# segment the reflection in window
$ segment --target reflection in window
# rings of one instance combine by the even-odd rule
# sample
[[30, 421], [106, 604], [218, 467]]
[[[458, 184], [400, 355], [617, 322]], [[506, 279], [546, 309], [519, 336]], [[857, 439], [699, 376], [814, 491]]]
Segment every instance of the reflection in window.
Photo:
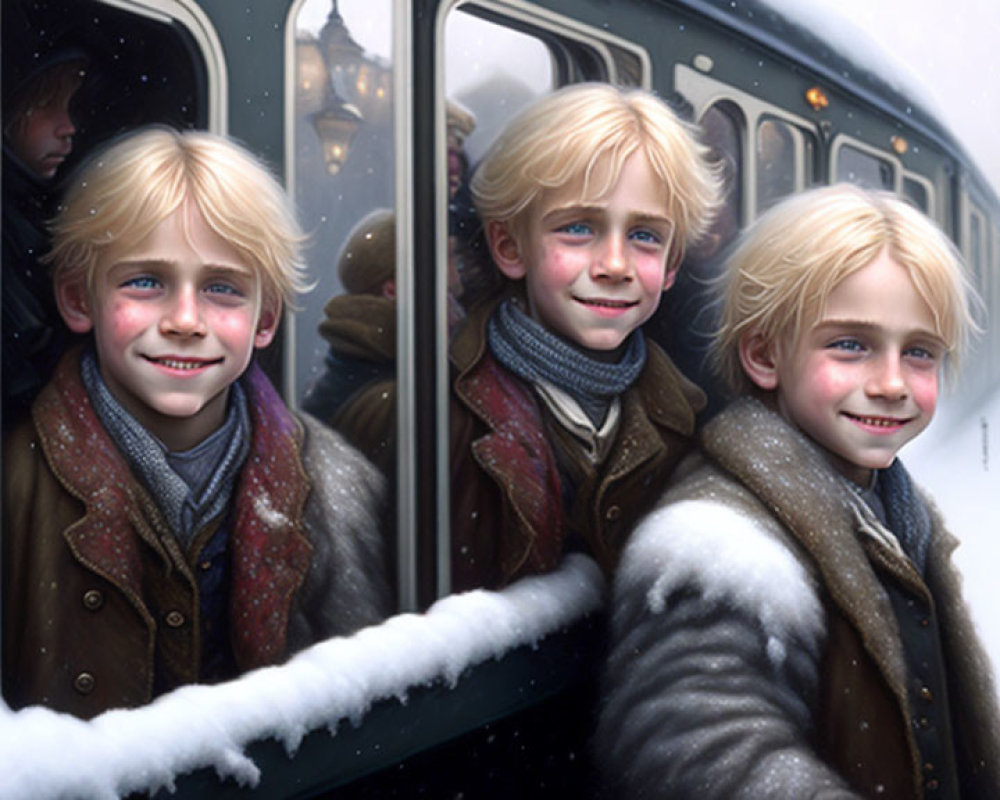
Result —
[[873, 189], [891, 191], [895, 189], [895, 172], [892, 164], [886, 160], [862, 151], [849, 145], [844, 145], [837, 152], [836, 180], [849, 182]]
[[535, 37], [456, 9], [447, 16], [445, 31], [445, 86], [448, 99], [458, 102], [472, 113], [476, 120], [476, 126], [465, 141], [466, 152], [472, 164], [477, 162], [510, 118], [537, 97], [552, 90], [556, 84], [552, 55], [544, 43]]
[[694, 260], [707, 260], [735, 236], [739, 229], [743, 214], [743, 190], [742, 186], [743, 164], [742, 131], [744, 127], [741, 110], [734, 104], [725, 100], [710, 107], [702, 115], [700, 122], [703, 134], [703, 141], [711, 148], [712, 158], [721, 164], [725, 195], [725, 204], [716, 217], [711, 231], [703, 243], [689, 251], [688, 257]]
[[453, 323], [461, 311], [495, 289], [498, 278], [487, 253], [469, 191], [468, 181], [471, 171], [510, 118], [536, 98], [552, 90], [556, 84], [556, 69], [550, 50], [540, 39], [472, 14], [456, 9], [447, 16], [445, 30], [445, 85], [446, 93], [449, 171], [449, 304]]
[[796, 184], [796, 141], [797, 131], [790, 125], [779, 120], [765, 119], [758, 126], [756, 139], [757, 173], [756, 185], [758, 214], [769, 208], [782, 198], [794, 192]]
[[968, 254], [969, 264], [975, 277], [975, 286], [980, 293], [983, 288], [983, 277], [985, 270], [985, 259], [983, 238], [985, 230], [981, 213], [973, 207], [970, 211], [969, 220], [969, 239]]
[[927, 187], [920, 181], [907, 177], [903, 177], [903, 196], [926, 214], [931, 213], [929, 194]]
[[[371, 459], [388, 478], [392, 498], [396, 469], [396, 349], [394, 148], [391, 50], [392, 34], [391, 0], [306, 0], [294, 21], [296, 33], [294, 138], [296, 159], [294, 166], [295, 198], [305, 231], [310, 235], [309, 273], [316, 287], [302, 299], [295, 320], [295, 396], [303, 408], [334, 427]], [[386, 510], [386, 521], [395, 520], [394, 505]], [[389, 533], [384, 539], [390, 549], [396, 538]]]

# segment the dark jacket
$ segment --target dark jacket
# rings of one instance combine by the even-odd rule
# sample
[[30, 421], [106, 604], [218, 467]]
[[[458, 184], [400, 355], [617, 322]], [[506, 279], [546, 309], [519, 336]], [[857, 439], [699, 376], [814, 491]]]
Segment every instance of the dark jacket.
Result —
[[[632, 798], [966, 798], [966, 800], [1000, 797], [1000, 727], [991, 667], [977, 640], [951, 562], [956, 543], [927, 499], [916, 498], [932, 534], [924, 577], [819, 448], [756, 400], [737, 400], [703, 429], [702, 448], [679, 468], [661, 504], [639, 524], [622, 557], [613, 597], [613, 646], [606, 677], [596, 749], [615, 796]], [[946, 681], [932, 691], [918, 672], [935, 664], [911, 663], [906, 650], [923, 642]], [[892, 595], [908, 598], [897, 613]], [[950, 777], [957, 777], [957, 790], [946, 791]]]
[[301, 407], [343, 434], [349, 443], [356, 447], [389, 477], [394, 476], [396, 463], [396, 300], [373, 295], [345, 294], [333, 297], [325, 306], [325, 317], [318, 330], [329, 346], [321, 374], [303, 399]]
[[[32, 408], [32, 415], [5, 442], [3, 513], [4, 696], [13, 708], [38, 703], [87, 718], [112, 707], [139, 705], [151, 700], [165, 670], [176, 683], [199, 681], [202, 662], [197, 572], [202, 566], [200, 555], [218, 520], [196, 535], [191, 551], [184, 554], [149, 493], [133, 478], [124, 459], [94, 414], [79, 374], [79, 350], [68, 353]], [[383, 484], [372, 466], [338, 437], [310, 418], [292, 416], [260, 370], [253, 365], [244, 378], [253, 432], [250, 453], [240, 474], [230, 515], [228, 623], [232, 653], [238, 672], [283, 661], [293, 652], [325, 637], [349, 633], [386, 616], [389, 602], [377, 522]]]
[[500, 365], [488, 351], [485, 329], [490, 315], [506, 294], [472, 310], [451, 345], [451, 358], [454, 377], [450, 421], [453, 589], [501, 586], [522, 575], [554, 569], [568, 541], [592, 554], [607, 572], [613, 569], [628, 530], [641, 513], [654, 502], [671, 471], [693, 445], [695, 411], [705, 402], [701, 391], [681, 375], [661, 349], [649, 341], [647, 361], [638, 379], [622, 396], [622, 416], [614, 444], [600, 468], [596, 483], [574, 497], [575, 509], [564, 508], [564, 491], [552, 439], [558, 426], [530, 386]]
[[45, 225], [50, 213], [48, 184], [32, 175], [5, 146], [3, 152], [2, 279], [2, 358], [3, 428], [8, 431], [20, 419], [26, 416], [35, 397], [47, 381], [70, 340], [70, 335], [57, 310], [48, 268], [39, 261], [49, 249], [49, 238]]

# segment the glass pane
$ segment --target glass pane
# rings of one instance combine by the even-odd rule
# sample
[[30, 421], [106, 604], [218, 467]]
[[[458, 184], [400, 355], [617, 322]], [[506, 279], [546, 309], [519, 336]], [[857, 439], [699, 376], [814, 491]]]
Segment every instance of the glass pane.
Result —
[[974, 208], [970, 211], [969, 228], [969, 242], [968, 253], [970, 266], [975, 277], [975, 284], [978, 291], [983, 291], [983, 276], [985, 269], [985, 263], [983, 243], [984, 228], [981, 214]]
[[889, 162], [851, 146], [845, 145], [838, 149], [836, 181], [846, 181], [870, 188], [893, 191], [895, 187], [894, 180], [895, 175], [893, 165]]
[[[391, 12], [389, 0], [342, 0], [335, 6], [328, 0], [310, 0], [301, 7], [296, 23], [295, 197], [303, 225], [310, 236], [309, 273], [316, 287], [302, 299], [296, 316], [295, 393], [302, 406], [325, 421], [334, 422], [347, 411], [371, 379], [395, 379], [395, 254], [393, 133], [392, 118]], [[394, 462], [394, 455], [382, 449], [378, 461], [383, 468]], [[345, 431], [360, 438], [363, 431]]]
[[456, 8], [448, 15], [445, 25], [445, 84], [447, 103], [449, 175], [449, 267], [451, 295], [449, 301], [451, 330], [470, 305], [497, 289], [498, 276], [490, 261], [469, 192], [468, 181], [471, 171], [510, 118], [535, 98], [552, 90], [556, 82], [555, 66], [549, 49], [537, 38]]
[[306, 258], [315, 288], [301, 299], [295, 317], [295, 397], [301, 407], [340, 432], [382, 471], [388, 481], [390, 499], [384, 513], [385, 545], [388, 551], [390, 574], [395, 574], [396, 374], [395, 221], [392, 32], [391, 0], [307, 0], [296, 17], [295, 173], [295, 198], [304, 229], [310, 237]]
[[757, 173], [756, 187], [757, 193], [757, 214], [761, 213], [795, 190], [796, 180], [796, 160], [795, 137], [797, 133], [793, 127], [779, 120], [765, 119], [758, 126], [756, 139]]
[[714, 279], [722, 272], [726, 247], [737, 235], [743, 214], [743, 177], [744, 169], [743, 146], [745, 123], [740, 109], [731, 102], [722, 102], [709, 107], [701, 117], [702, 140], [711, 147], [712, 159], [721, 163], [725, 190], [724, 203], [705, 239], [690, 249], [673, 286], [663, 296], [658, 310], [646, 326], [646, 333], [655, 339], [682, 371], [705, 390], [709, 398], [707, 413], [712, 413], [725, 396], [723, 388], [711, 369], [708, 354], [712, 333], [717, 327], [717, 310], [712, 304]]
[[909, 200], [918, 208], [925, 213], [930, 213], [929, 200], [929, 193], [926, 186], [921, 182], [904, 176], [903, 181], [903, 195]]

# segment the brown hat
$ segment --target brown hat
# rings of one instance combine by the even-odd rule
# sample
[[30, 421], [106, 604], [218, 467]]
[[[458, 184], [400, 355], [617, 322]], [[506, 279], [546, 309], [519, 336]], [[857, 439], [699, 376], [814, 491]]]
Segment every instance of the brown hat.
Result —
[[379, 208], [364, 217], [355, 225], [341, 251], [338, 263], [338, 273], [345, 290], [355, 294], [376, 293], [384, 281], [395, 278], [395, 256], [396, 252], [395, 219], [393, 211], [385, 208]]

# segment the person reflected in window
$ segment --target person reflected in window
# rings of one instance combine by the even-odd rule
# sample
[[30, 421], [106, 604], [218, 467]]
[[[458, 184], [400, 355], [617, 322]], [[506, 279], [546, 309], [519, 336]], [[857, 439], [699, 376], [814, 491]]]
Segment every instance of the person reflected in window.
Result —
[[387, 475], [393, 474], [395, 465], [397, 304], [396, 299], [396, 255], [395, 214], [389, 209], [376, 209], [361, 220], [350, 233], [338, 259], [337, 272], [345, 291], [327, 301], [319, 332], [328, 345], [322, 372], [303, 399], [302, 408], [340, 431]]
[[71, 338], [57, 311], [47, 269], [38, 262], [49, 248], [49, 237], [44, 224], [54, 211], [54, 187], [59, 170], [71, 153], [76, 129], [71, 113], [71, 102], [84, 81], [88, 60], [83, 50], [69, 46], [46, 51], [38, 60], [21, 52], [27, 63], [8, 63], [22, 48], [5, 48], [3, 105], [2, 320], [2, 358], [3, 428], [7, 430], [26, 413], [32, 400], [45, 383]]
[[[396, 443], [396, 353], [397, 333], [396, 262], [396, 219], [391, 209], [378, 208], [361, 219], [352, 229], [338, 257], [337, 272], [345, 293], [332, 297], [325, 306], [319, 333], [329, 345], [320, 375], [309, 388], [301, 403], [304, 409], [341, 432], [392, 480], [395, 473]], [[458, 104], [448, 100], [446, 121], [448, 152], [449, 219], [447, 300], [449, 330], [466, 315], [460, 300], [466, 291], [460, 265], [469, 263], [465, 242], [472, 234], [467, 202], [461, 199], [467, 192], [467, 157], [464, 151], [464, 140], [475, 127], [475, 116]]]
[[612, 640], [594, 749], [613, 797], [686, 799], [761, 798], [996, 798], [1000, 780], [1000, 723], [992, 669], [974, 631], [951, 555], [957, 544], [930, 500], [909, 475], [896, 453], [931, 424], [943, 369], [961, 354], [973, 325], [972, 294], [955, 247], [931, 220], [896, 196], [843, 184], [808, 191], [777, 204], [752, 225], [729, 260], [722, 290], [723, 317], [713, 345], [716, 366], [738, 397], [700, 430], [700, 449], [681, 465], [656, 509], [638, 524], [622, 556], [611, 605]]
[[220, 681], [256, 667], [274, 664], [322, 638], [351, 632], [385, 617], [390, 605], [378, 523], [385, 487], [376, 469], [338, 435], [306, 415], [291, 414], [252, 356], [275, 337], [283, 305], [305, 286], [300, 249], [304, 241], [287, 196], [262, 163], [233, 141], [212, 134], [152, 128], [128, 136], [95, 155], [71, 184], [53, 226], [52, 262], [57, 305], [69, 328], [90, 340], [68, 351], [32, 406], [32, 414], [6, 438], [3, 467], [3, 691], [12, 708], [37, 703], [87, 718], [110, 708], [139, 705], [183, 683]]
[[676, 277], [687, 245], [706, 233], [720, 196], [720, 182], [696, 133], [651, 92], [584, 83], [565, 88], [537, 101], [511, 121], [473, 174], [471, 189], [495, 266], [507, 281], [504, 290], [473, 308], [453, 339], [450, 353], [454, 375], [451, 420], [453, 588], [499, 587], [522, 575], [554, 569], [566, 548], [586, 550], [610, 573], [632, 522], [654, 499], [674, 467], [692, 446], [696, 411], [705, 397], [640, 330]]

